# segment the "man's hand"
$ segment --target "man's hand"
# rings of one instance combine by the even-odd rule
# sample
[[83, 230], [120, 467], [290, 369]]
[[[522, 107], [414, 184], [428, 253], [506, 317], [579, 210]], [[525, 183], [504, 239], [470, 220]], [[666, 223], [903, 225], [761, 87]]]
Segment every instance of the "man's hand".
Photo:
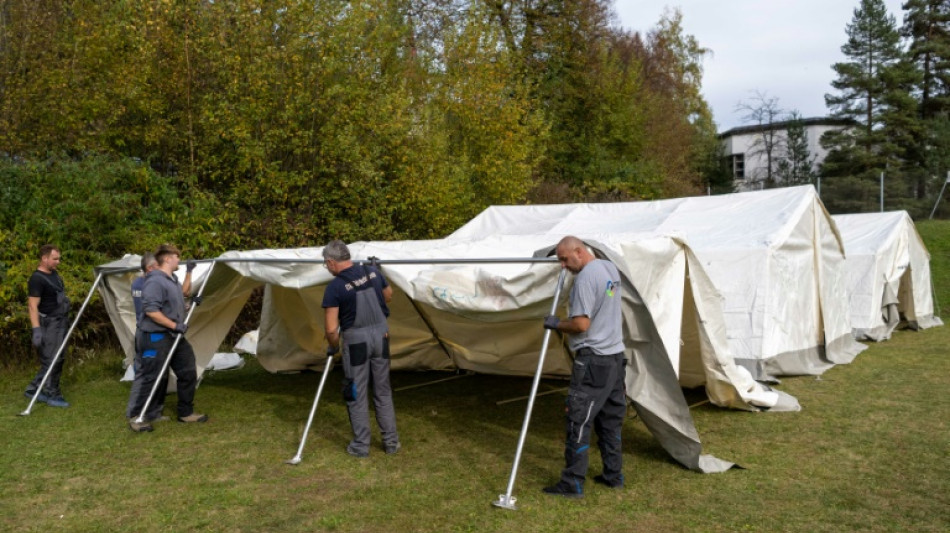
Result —
[[203, 300], [201, 296], [200, 295], [196, 295], [191, 298], [192, 303], [197, 306], [201, 304]]
[[334, 356], [339, 353], [339, 347], [335, 347], [331, 346], [328, 345], [326, 352], [327, 356], [330, 357]]
[[551, 315], [544, 318], [544, 329], [557, 330], [560, 320], [556, 315]]
[[196, 260], [192, 259], [191, 259], [186, 262], [186, 273], [191, 273], [195, 268], [197, 264]]
[[174, 332], [182, 334], [185, 334], [188, 328], [187, 324], [183, 322], [178, 322], [180, 323], [176, 323], [174, 328], [173, 329]]
[[34, 347], [39, 348], [42, 344], [43, 338], [42, 331], [42, 327], [36, 327], [32, 329], [32, 343]]

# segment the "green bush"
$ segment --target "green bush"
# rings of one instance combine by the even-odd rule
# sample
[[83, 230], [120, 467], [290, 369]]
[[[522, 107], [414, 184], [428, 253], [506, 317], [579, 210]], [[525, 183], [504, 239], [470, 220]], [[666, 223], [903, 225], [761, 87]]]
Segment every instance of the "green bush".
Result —
[[[8, 358], [24, 358], [30, 353], [26, 284], [38, 261], [39, 246], [50, 242], [60, 247], [63, 257], [59, 270], [66, 283], [68, 295], [77, 309], [88, 293], [94, 278], [92, 267], [125, 255], [153, 249], [162, 242], [173, 242], [183, 249], [186, 256], [217, 255], [226, 243], [216, 246], [215, 209], [213, 199], [200, 198], [202, 207], [196, 210], [181, 196], [177, 179], [160, 176], [140, 161], [95, 156], [78, 159], [57, 155], [42, 161], [28, 161], [8, 158], [0, 159], [0, 235], [4, 243], [0, 253], [0, 343], [7, 348]], [[73, 334], [77, 340], [108, 340], [114, 337], [104, 308], [94, 296], [81, 324]]]

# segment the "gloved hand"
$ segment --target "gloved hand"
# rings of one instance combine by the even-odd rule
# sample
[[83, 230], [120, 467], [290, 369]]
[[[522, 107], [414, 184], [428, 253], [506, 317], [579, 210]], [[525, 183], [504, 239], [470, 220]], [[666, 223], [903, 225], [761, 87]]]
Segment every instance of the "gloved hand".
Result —
[[546, 329], [557, 330], [560, 320], [556, 315], [551, 315], [544, 318], [544, 328]]
[[176, 323], [174, 328], [173, 329], [174, 332], [182, 334], [185, 334], [188, 328], [187, 324], [183, 322], [178, 322], [180, 323]]
[[186, 271], [187, 273], [191, 273], [195, 268], [197, 264], [196, 260], [192, 259], [191, 259], [186, 262]]
[[42, 328], [38, 327], [34, 327], [36, 328], [32, 328], [32, 343], [34, 347], [39, 348], [42, 344], [43, 337], [42, 334]]
[[374, 256], [371, 256], [367, 258], [369, 262], [372, 267], [377, 268], [378, 264], [379, 258]]
[[203, 300], [201, 296], [200, 295], [196, 295], [191, 298], [191, 300], [195, 306], [196, 304], [196, 306], [201, 304]]
[[334, 356], [339, 353], [339, 347], [328, 346], [326, 352], [327, 356], [329, 357]]

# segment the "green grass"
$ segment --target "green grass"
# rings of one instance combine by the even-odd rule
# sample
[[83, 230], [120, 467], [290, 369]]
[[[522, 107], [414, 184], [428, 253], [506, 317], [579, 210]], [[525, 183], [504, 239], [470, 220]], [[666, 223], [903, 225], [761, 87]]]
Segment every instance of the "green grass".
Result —
[[[16, 416], [28, 405], [21, 392], [33, 369], [6, 370], [0, 390], [0, 531], [337, 531], [344, 532], [629, 531], [806, 531], [950, 531], [950, 396], [950, 326], [919, 332], [897, 332], [890, 341], [872, 345], [851, 364], [833, 368], [821, 377], [786, 378], [779, 388], [797, 397], [804, 409], [797, 413], [746, 413], [702, 405], [692, 410], [706, 452], [745, 467], [716, 475], [695, 474], [674, 463], [635, 417], [624, 426], [626, 490], [612, 492], [588, 482], [586, 499], [575, 502], [543, 496], [539, 488], [556, 480], [562, 464], [563, 395], [538, 397], [514, 492], [520, 510], [506, 511], [489, 505], [506, 487], [526, 403], [495, 404], [497, 400], [526, 395], [530, 379], [478, 375], [396, 393], [397, 415], [404, 448], [397, 456], [384, 455], [376, 438], [370, 458], [358, 460], [343, 453], [350, 429], [339, 392], [340, 370], [331, 375], [300, 465], [283, 464], [295, 454], [320, 374], [269, 375], [251, 358], [245, 369], [208, 375], [197, 392], [197, 408], [212, 417], [207, 425], [157, 423], [154, 434], [132, 434], [122, 418], [129, 385], [116, 381], [121, 372], [118, 353], [79, 351], [69, 361], [63, 387], [73, 407], [62, 411], [38, 404], [29, 417]], [[939, 304], [950, 305], [950, 223], [930, 222], [918, 225], [931, 252]], [[427, 373], [394, 373], [396, 388], [445, 376]], [[560, 381], [545, 381], [542, 390], [564, 386]], [[594, 454], [591, 474], [599, 472], [599, 458]]]

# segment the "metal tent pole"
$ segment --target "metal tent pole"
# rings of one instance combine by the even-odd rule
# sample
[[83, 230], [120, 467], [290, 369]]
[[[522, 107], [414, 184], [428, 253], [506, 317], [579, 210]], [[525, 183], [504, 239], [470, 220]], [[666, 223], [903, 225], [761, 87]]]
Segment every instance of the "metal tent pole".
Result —
[[936, 199], [935, 204], [930, 214], [929, 220], [930, 219], [932, 220], [939, 203], [942, 198], [946, 188], [947, 183], [950, 182], [950, 171], [947, 172], [947, 177], [942, 186], [939, 194]]
[[[516, 498], [512, 497], [513, 488], [530, 420], [537, 391], [541, 377], [545, 357], [552, 331], [546, 328], [537, 367], [533, 381], [526, 412], [519, 438], [506, 493], [499, 496], [497, 500], [492, 502], [494, 506], [516, 511]], [[562, 268], [560, 272], [553, 300], [550, 315], [556, 314], [559, 298], [566, 275], [566, 269]]]
[[19, 416], [29, 416], [32, 408], [43, 389], [53, 369], [64, 350], [72, 333], [84, 311], [93, 293], [102, 279], [103, 274], [99, 273], [96, 278], [66, 335], [54, 358], [26, 409]]
[[329, 355], [315, 395], [313, 403], [301, 439], [296, 455], [292, 459], [285, 461], [286, 464], [295, 465], [299, 464], [302, 460], [302, 453], [309, 433], [326, 380], [332, 368], [334, 355]]
[[[145, 415], [162, 381], [162, 378], [167, 370], [173, 355], [184, 335], [183, 333], [178, 333], [173, 344], [166, 357], [161, 370], [157, 376], [154, 384], [148, 398], [135, 422], [139, 424], [143, 423]], [[205, 279], [200, 288], [196, 298], [200, 298], [214, 269], [216, 262], [212, 261]], [[193, 304], [186, 317], [183, 323], [188, 324], [198, 305]]]

